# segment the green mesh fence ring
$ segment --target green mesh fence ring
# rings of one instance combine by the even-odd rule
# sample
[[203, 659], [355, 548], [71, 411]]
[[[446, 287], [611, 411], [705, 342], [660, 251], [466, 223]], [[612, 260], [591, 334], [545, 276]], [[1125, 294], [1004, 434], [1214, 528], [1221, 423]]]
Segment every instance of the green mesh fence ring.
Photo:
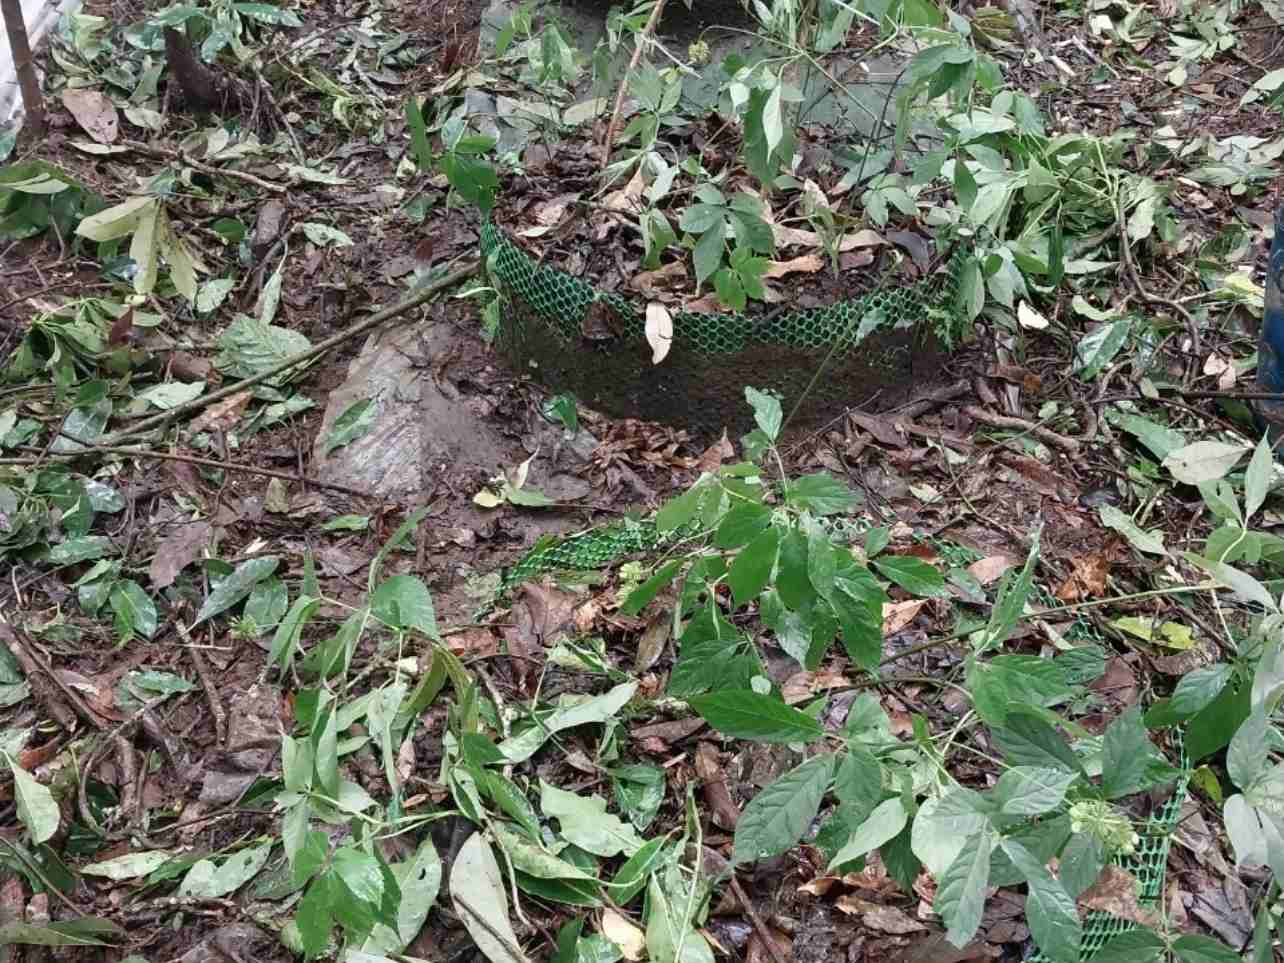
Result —
[[530, 369], [550, 388], [572, 392], [582, 402], [608, 414], [681, 424], [702, 435], [751, 426], [743, 392], [746, 384], [776, 393], [788, 409], [804, 401], [791, 427], [808, 428], [830, 421], [848, 405], [890, 406], [931, 378], [962, 331], [961, 276], [970, 259], [959, 249], [941, 271], [910, 285], [874, 290], [861, 296], [803, 310], [772, 309], [761, 317], [679, 311], [672, 316], [673, 336], [667, 356], [659, 365], [652, 363], [643, 302], [597, 289], [583, 280], [532, 259], [488, 220], [481, 227], [481, 248], [491, 285], [500, 297], [496, 346], [520, 372]]

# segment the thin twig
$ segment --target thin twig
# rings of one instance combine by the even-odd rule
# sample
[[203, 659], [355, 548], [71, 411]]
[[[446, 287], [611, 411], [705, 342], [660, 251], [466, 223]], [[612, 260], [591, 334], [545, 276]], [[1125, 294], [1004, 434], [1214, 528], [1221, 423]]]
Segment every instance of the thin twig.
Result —
[[1011, 428], [1029, 432], [1041, 440], [1060, 448], [1072, 454], [1077, 454], [1081, 446], [1078, 440], [1018, 417], [1000, 415], [975, 405], [963, 406], [963, 413], [977, 421], [992, 427]]
[[175, 625], [177, 630], [186, 642], [213, 717], [217, 742], [220, 747], [226, 747], [228, 735], [227, 715], [219, 697], [208, 662], [199, 647], [191, 644], [192, 640], [187, 629], [183, 626], [181, 620], [176, 620]]
[[289, 186], [265, 180], [247, 172], [205, 164], [183, 153], [155, 147], [129, 140], [123, 140], [122, 145], [143, 154], [161, 159], [176, 161], [208, 175], [239, 180], [259, 188], [276, 193], [286, 193]]
[[634, 51], [624, 74], [621, 78], [613, 111], [606, 132], [601, 169], [605, 170], [609, 165], [616, 130], [627, 92], [629, 78], [639, 64], [642, 52], [654, 33], [664, 7], [667, 0], [655, 0], [655, 4], [648, 20], [641, 33], [636, 38]]
[[[74, 451], [49, 453], [44, 459], [73, 459], [92, 454], [111, 454], [180, 462], [200, 466], [279, 479], [336, 491], [356, 497], [376, 497], [371, 492], [321, 480], [309, 476], [186, 454], [120, 446], [87, 444], [82, 440], [59, 431], [59, 435], [81, 443], [83, 447]], [[0, 464], [15, 465], [28, 465], [37, 463], [42, 458], [34, 456], [0, 458]], [[34, 451], [30, 446], [19, 446], [19, 450]]]

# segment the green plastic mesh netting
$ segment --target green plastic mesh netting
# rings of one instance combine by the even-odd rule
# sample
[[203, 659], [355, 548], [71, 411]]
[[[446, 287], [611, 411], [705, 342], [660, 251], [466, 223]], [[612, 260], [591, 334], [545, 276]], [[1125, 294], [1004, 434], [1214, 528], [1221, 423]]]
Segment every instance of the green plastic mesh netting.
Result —
[[[703, 436], [752, 426], [743, 391], [746, 385], [777, 392], [787, 412], [804, 393], [820, 365], [828, 365], [795, 417], [795, 427], [823, 425], [848, 406], [888, 408], [934, 377], [960, 329], [960, 279], [968, 258], [958, 251], [942, 270], [913, 285], [879, 290], [822, 308], [770, 313], [758, 319], [739, 314], [676, 313], [672, 349], [660, 365], [652, 364], [642, 310], [628, 300], [530, 258], [488, 220], [481, 231], [481, 246], [489, 277], [501, 300], [497, 344], [519, 371], [528, 370], [553, 390], [573, 392], [579, 401], [606, 414], [680, 424]], [[557, 570], [599, 570], [633, 553], [657, 551], [700, 536], [696, 527], [661, 534], [652, 520], [626, 520], [564, 537], [541, 538], [502, 578], [501, 597], [521, 582]], [[1168, 801], [1137, 828], [1139, 839], [1132, 854], [1116, 854], [1114, 862], [1138, 880], [1140, 902], [1154, 907], [1161, 900], [1170, 840], [1186, 796], [1189, 772], [1179, 732], [1174, 733], [1175, 748], [1181, 753], [1181, 774]], [[1096, 911], [1085, 916], [1081, 960], [1088, 961], [1111, 939], [1135, 927], [1134, 922]], [[1036, 949], [1030, 963], [1051, 963]]]
[[[695, 527], [660, 533], [651, 519], [626, 520], [561, 538], [549, 537], [540, 540], [504, 575], [501, 594], [522, 582], [548, 572], [563, 570], [598, 570], [639, 552], [651, 553], [699, 539], [700, 531]], [[1180, 728], [1171, 733], [1172, 748], [1178, 756], [1179, 776], [1166, 802], [1151, 813], [1145, 822], [1135, 827], [1138, 838], [1132, 853], [1116, 853], [1111, 861], [1134, 877], [1138, 886], [1139, 903], [1162, 914], [1162, 899], [1170, 841], [1178, 825], [1191, 774]], [[1138, 927], [1132, 921], [1103, 912], [1090, 912], [1084, 916], [1080, 959], [1087, 963], [1113, 938]], [[1081, 619], [1065, 633], [1066, 639], [1079, 642], [1101, 642], [1090, 622]], [[960, 564], [976, 560], [970, 550], [935, 539], [930, 540], [944, 557], [950, 554], [960, 557]], [[1027, 959], [1027, 963], [1053, 963], [1036, 947]], [[1046, 604], [1056, 604], [1046, 593], [1040, 593]]]
[[616, 294], [601, 291], [564, 271], [535, 262], [488, 220], [481, 229], [481, 250], [500, 301], [497, 345], [519, 371], [528, 371], [553, 390], [572, 392], [581, 403], [610, 415], [679, 424], [704, 437], [753, 425], [743, 394], [745, 385], [776, 392], [789, 412], [823, 364], [825, 368], [790, 426], [809, 429], [829, 422], [847, 406], [886, 409], [936, 377], [960, 330], [959, 280], [967, 260], [960, 248], [943, 269], [912, 285], [883, 289], [823, 307], [800, 310], [776, 309], [759, 318], [738, 314], [676, 313], [673, 318], [674, 339], [667, 357], [657, 366], [645, 337], [644, 307]]

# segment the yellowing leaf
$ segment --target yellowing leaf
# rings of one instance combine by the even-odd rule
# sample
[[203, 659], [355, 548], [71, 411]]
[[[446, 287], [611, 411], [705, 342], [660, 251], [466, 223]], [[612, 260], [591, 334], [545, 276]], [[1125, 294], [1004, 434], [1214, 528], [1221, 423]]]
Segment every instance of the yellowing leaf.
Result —
[[158, 272], [159, 254], [159, 237], [168, 227], [164, 219], [163, 209], [158, 201], [152, 205], [141, 210], [131, 243], [130, 254], [136, 265], [136, 273], [134, 279], [134, 289], [139, 294], [150, 294], [154, 288]]
[[1162, 624], [1159, 629], [1159, 633], [1162, 638], [1162, 644], [1169, 648], [1181, 651], [1190, 650], [1195, 644], [1192, 630], [1188, 626], [1178, 623], [1169, 621]]
[[149, 196], [138, 196], [83, 219], [76, 228], [76, 233], [91, 240], [100, 242], [126, 236], [134, 232], [138, 224], [140, 217], [146, 208], [155, 206], [159, 203], [157, 199]]
[[609, 907], [603, 914], [601, 925], [601, 933], [619, 948], [626, 960], [635, 961], [642, 959], [646, 949], [646, 937], [644, 931], [635, 925], [615, 909]]

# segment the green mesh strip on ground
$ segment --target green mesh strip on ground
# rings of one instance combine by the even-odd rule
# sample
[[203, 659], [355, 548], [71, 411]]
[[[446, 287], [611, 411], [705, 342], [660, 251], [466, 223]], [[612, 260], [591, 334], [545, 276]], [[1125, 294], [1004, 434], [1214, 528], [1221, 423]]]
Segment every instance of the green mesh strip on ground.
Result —
[[[733, 354], [744, 349], [751, 341], [803, 349], [829, 349], [839, 342], [837, 358], [862, 342], [873, 330], [913, 326], [928, 318], [936, 322], [937, 331], [949, 345], [957, 333], [954, 304], [965, 259], [960, 248], [942, 274], [905, 287], [881, 289], [827, 306], [756, 318], [737, 313], [719, 314], [680, 311], [673, 316], [675, 341], [710, 355]], [[614, 293], [600, 292], [584, 281], [558, 269], [536, 263], [488, 220], [482, 225], [480, 249], [497, 279], [536, 311], [568, 343], [580, 338], [580, 321], [593, 304], [604, 301], [624, 325], [621, 336], [644, 338], [645, 319], [632, 302]]]

